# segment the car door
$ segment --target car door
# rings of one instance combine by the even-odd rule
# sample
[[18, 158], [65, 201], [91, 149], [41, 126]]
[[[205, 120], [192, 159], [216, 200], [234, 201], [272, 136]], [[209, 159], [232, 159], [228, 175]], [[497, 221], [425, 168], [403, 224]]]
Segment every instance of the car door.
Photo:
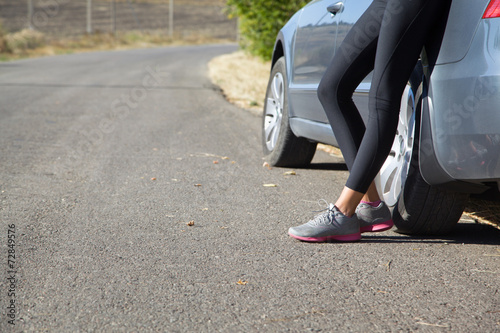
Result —
[[[293, 59], [289, 92], [290, 104], [290, 113], [292, 117], [298, 117], [323, 122], [328, 122], [317, 97], [317, 87], [334, 53], [336, 46], [336, 35], [339, 19], [339, 15], [343, 8], [345, 1], [329, 0], [318, 0], [310, 3], [304, 8], [302, 13], [298, 22], [292, 59]], [[327, 8], [332, 5], [336, 5], [338, 10], [337, 14], [330, 13]]]
[[[345, 0], [341, 1], [331, 0], [318, 0], [311, 3], [305, 8], [299, 20], [295, 42], [291, 82], [289, 92], [291, 116], [327, 124], [328, 120], [317, 97], [317, 87], [336, 50], [356, 21], [371, 3], [373, 0]], [[355, 96], [355, 101], [361, 105], [366, 105], [366, 96], [363, 94], [369, 90], [370, 79], [368, 76], [358, 89], [360, 94]]]

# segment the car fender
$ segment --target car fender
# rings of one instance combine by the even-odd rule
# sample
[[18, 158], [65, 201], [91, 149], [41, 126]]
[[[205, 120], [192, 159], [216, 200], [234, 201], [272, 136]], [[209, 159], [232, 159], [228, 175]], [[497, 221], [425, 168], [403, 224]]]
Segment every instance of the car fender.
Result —
[[271, 64], [271, 69], [278, 59], [282, 56], [286, 57], [285, 58], [287, 77], [287, 85], [289, 86], [292, 75], [291, 71], [292, 69], [291, 63], [293, 63], [293, 54], [296, 32], [296, 28], [301, 15], [304, 9], [301, 9], [292, 16], [279, 32], [274, 45]]

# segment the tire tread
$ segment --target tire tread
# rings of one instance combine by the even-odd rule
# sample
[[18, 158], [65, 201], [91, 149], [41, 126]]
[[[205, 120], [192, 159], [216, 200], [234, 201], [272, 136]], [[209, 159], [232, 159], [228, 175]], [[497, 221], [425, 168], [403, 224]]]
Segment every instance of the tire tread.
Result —
[[[414, 143], [410, 166], [406, 182], [393, 212], [393, 219], [399, 233], [414, 235], [442, 235], [450, 232], [459, 220], [467, 203], [469, 198], [469, 194], [449, 190], [436, 186], [432, 186], [426, 183], [420, 172], [418, 150], [419, 152], [419, 132], [415, 129]], [[419, 62], [410, 80], [412, 84], [418, 86], [421, 82], [423, 71]], [[415, 128], [420, 129], [420, 113], [415, 114]], [[417, 106], [416, 110], [420, 110], [421, 104], [421, 96], [418, 96]]]

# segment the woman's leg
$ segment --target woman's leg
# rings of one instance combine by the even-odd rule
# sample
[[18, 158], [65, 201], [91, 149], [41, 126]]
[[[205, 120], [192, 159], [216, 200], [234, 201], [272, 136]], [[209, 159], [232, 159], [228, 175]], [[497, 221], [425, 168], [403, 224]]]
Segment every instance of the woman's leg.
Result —
[[[325, 73], [318, 88], [318, 95], [340, 147], [349, 170], [351, 170], [365, 132], [365, 125], [352, 98], [354, 91], [364, 78], [373, 70], [379, 33], [381, 28], [388, 0], [375, 0], [351, 29], [340, 46]], [[371, 202], [381, 200], [373, 183], [365, 193], [361, 193], [344, 189], [341, 202], [352, 203], [347, 210], [344, 204], [344, 210], [349, 211], [351, 216], [360, 200]]]
[[369, 117], [363, 138], [353, 164], [344, 190], [336, 205], [345, 215], [353, 214], [361, 194], [366, 193], [390, 151], [397, 127], [401, 96], [408, 79], [417, 61], [421, 51], [433, 27], [448, 7], [448, 0], [389, 0], [379, 35], [373, 76], [369, 99]]
[[[350, 171], [350, 176], [340, 197], [335, 205], [331, 204], [326, 211], [301, 226], [289, 228], [289, 234], [293, 237], [308, 241], [323, 241], [331, 239], [345, 241], [358, 240], [364, 228], [374, 232], [373, 225], [367, 224], [353, 215], [357, 206], [363, 197], [378, 196], [373, 185], [373, 180], [388, 155], [395, 135], [402, 93], [432, 26], [441, 16], [449, 0], [375, 0], [350, 31], [337, 52], [318, 89], [318, 96], [325, 109]], [[352, 100], [352, 94], [355, 88], [374, 66], [374, 72], [369, 101], [369, 119], [365, 130], [358, 111]]]
[[352, 98], [354, 91], [364, 78], [373, 70], [375, 59], [378, 37], [386, 5], [388, 0], [375, 0], [351, 29], [336, 52], [318, 87], [318, 97], [323, 107], [344, 156], [345, 161], [349, 170], [351, 169], [365, 132], [365, 125]]

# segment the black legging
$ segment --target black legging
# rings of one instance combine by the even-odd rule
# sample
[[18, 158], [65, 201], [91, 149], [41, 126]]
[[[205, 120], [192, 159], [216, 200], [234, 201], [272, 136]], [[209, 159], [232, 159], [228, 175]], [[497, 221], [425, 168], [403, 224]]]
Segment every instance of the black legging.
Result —
[[[323, 106], [350, 171], [346, 187], [365, 194], [389, 154], [397, 127], [402, 93], [426, 41], [434, 26], [449, 7], [449, 0], [375, 0], [351, 29], [337, 51], [318, 88], [318, 96]], [[352, 99], [353, 92], [359, 84], [372, 70], [374, 71], [369, 96], [369, 114], [366, 130], [362, 119]]]

